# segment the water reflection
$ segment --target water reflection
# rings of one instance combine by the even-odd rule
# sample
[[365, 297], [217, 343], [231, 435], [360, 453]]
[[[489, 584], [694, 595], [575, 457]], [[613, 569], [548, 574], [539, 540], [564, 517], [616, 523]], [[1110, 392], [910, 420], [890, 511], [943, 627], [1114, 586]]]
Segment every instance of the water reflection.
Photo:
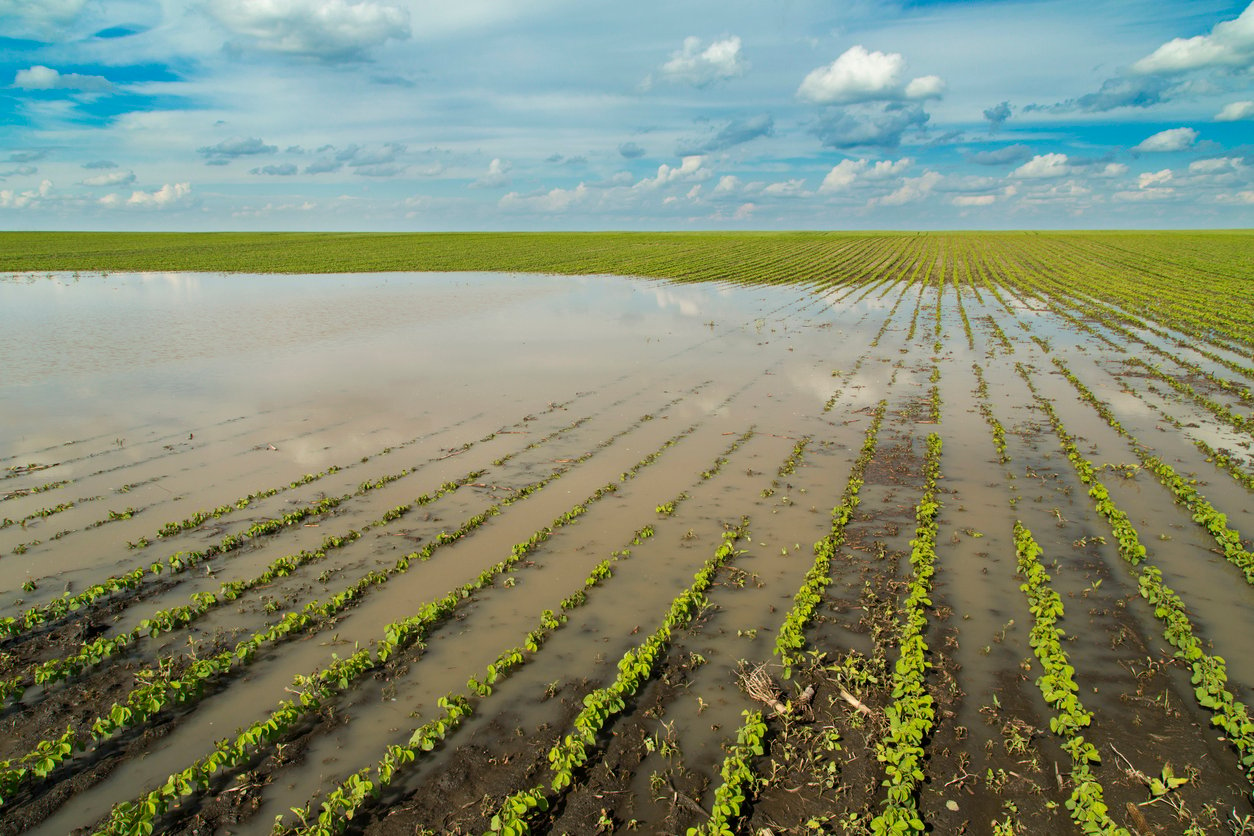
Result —
[[342, 401], [364, 409], [399, 408], [470, 389], [507, 394], [528, 389], [528, 375], [567, 375], [571, 390], [596, 384], [643, 363], [656, 362], [709, 334], [700, 321], [712, 319], [731, 325], [759, 316], [763, 292], [618, 278], [487, 274], [352, 274], [297, 276], [168, 273], [133, 274], [44, 274], [0, 279], [0, 345], [6, 358], [0, 374], [0, 406], [7, 418], [0, 432], [0, 456], [21, 439], [46, 439], [49, 444], [115, 418], [129, 425], [196, 413], [223, 416], [279, 403]]

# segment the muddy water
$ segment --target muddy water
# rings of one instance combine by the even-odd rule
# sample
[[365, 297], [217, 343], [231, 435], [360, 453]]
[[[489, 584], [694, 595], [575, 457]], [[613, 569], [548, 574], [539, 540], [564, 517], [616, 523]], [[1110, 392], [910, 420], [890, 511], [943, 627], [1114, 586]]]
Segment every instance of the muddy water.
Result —
[[667, 357], [701, 338], [760, 318], [759, 310], [795, 300], [795, 295], [762, 287], [748, 291], [608, 279], [462, 274], [295, 276], [113, 274], [75, 278], [63, 276], [0, 280], [0, 333], [4, 333], [5, 367], [0, 383], [0, 406], [7, 418], [0, 432], [0, 459], [89, 437], [107, 435], [110, 424], [129, 434], [151, 427], [186, 428], [190, 433], [221, 416], [246, 415], [299, 401], [353, 415], [409, 415], [438, 400], [472, 397], [489, 403], [524, 397], [528, 389], [541, 388], [536, 376], [561, 379], [575, 391]]

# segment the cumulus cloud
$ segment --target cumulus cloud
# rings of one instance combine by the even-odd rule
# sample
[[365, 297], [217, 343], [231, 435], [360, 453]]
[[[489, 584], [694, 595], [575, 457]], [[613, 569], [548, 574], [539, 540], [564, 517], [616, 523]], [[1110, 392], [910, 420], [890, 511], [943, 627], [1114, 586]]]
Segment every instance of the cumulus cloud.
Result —
[[996, 195], [961, 195], [953, 197], [951, 202], [955, 207], [966, 208], [991, 205], [997, 200]]
[[735, 193], [739, 188], [741, 184], [739, 179], [733, 175], [726, 175], [721, 177], [713, 190], [713, 194], [717, 195], [730, 194]]
[[[699, 88], [743, 75], [748, 66], [741, 54], [741, 41], [739, 37], [733, 36], [714, 41], [703, 48], [701, 38], [690, 36], [684, 39], [682, 48], [672, 54], [671, 58], [657, 70], [658, 79], [669, 82], [688, 84]], [[651, 74], [644, 82], [644, 89], [651, 87], [654, 78]]]
[[44, 199], [50, 196], [52, 188], [52, 182], [46, 179], [41, 181], [38, 188], [18, 192], [14, 190], [0, 190], [0, 208], [30, 208], [38, 205]]
[[99, 202], [109, 208], [128, 207], [150, 209], [170, 208], [190, 203], [191, 187], [188, 182], [173, 184], [165, 184], [159, 189], [151, 192], [139, 191], [133, 191], [130, 197], [124, 200], [119, 195], [113, 194], [101, 198]]
[[1198, 132], [1192, 128], [1182, 127], [1162, 131], [1147, 138], [1133, 148], [1134, 151], [1147, 152], [1173, 152], [1186, 150], [1192, 146], [1198, 137]]
[[1224, 106], [1214, 118], [1217, 121], [1225, 122], [1247, 120], [1254, 119], [1254, 101], [1247, 101], [1242, 101], [1232, 102]]
[[267, 145], [259, 138], [234, 137], [220, 142], [212, 146], [203, 146], [197, 149], [198, 153], [214, 164], [222, 164], [231, 159], [247, 156], [276, 153], [278, 149], [276, 145]]
[[1138, 177], [1138, 187], [1144, 189], [1159, 185], [1173, 180], [1173, 172], [1169, 169], [1164, 169], [1157, 172], [1149, 172], [1141, 173]]
[[1189, 166], [1189, 171], [1194, 174], [1211, 175], [1243, 170], [1245, 166], [1244, 161], [1237, 157], [1221, 157], [1193, 161]]
[[1045, 179], [1065, 176], [1073, 172], [1066, 154], [1050, 153], [1042, 155], [1037, 155], [1013, 171], [1011, 176], [1018, 178], [1033, 179]]
[[134, 173], [130, 171], [112, 171], [109, 173], [87, 178], [82, 181], [82, 185], [93, 186], [104, 186], [108, 187], [115, 186], [128, 185], [134, 182], [136, 178]]
[[879, 101], [921, 100], [940, 96], [944, 89], [944, 82], [937, 76], [918, 77], [903, 83], [903, 76], [906, 64], [904, 57], [897, 53], [870, 52], [858, 44], [849, 49], [828, 65], [814, 69], [804, 78], [797, 91], [797, 96], [804, 100], [821, 104], [848, 104]]
[[509, 185], [510, 181], [508, 173], [513, 166], [508, 162], [495, 157], [490, 163], [485, 174], [470, 184], [469, 188], [499, 188]]
[[713, 175], [704, 165], [705, 157], [700, 155], [684, 156], [679, 167], [673, 167], [666, 164], [660, 164], [656, 177], [641, 179], [633, 188], [642, 189], [654, 188], [673, 183], [685, 181], [703, 181], [708, 179]]
[[1094, 176], [1100, 177], [1111, 178], [1121, 176], [1127, 173], [1128, 169], [1126, 165], [1119, 163], [1107, 163], [1101, 167], [1091, 172]]
[[828, 172], [818, 190], [822, 194], [842, 192], [849, 189], [859, 180], [870, 180], [883, 179], [899, 175], [914, 162], [911, 158], [906, 157], [895, 161], [883, 160], [871, 163], [864, 159], [843, 159]]
[[410, 37], [410, 18], [408, 9], [370, 0], [208, 0], [206, 10], [237, 39], [231, 43], [235, 47], [294, 55], [332, 62], [361, 60], [367, 51], [392, 39], [402, 40]]
[[1145, 74], [1176, 74], [1200, 69], [1215, 68], [1242, 70], [1254, 66], [1254, 4], [1250, 4], [1236, 20], [1217, 23], [1209, 34], [1187, 38], [1176, 38], [1160, 46], [1152, 53], [1131, 65], [1133, 72]]
[[983, 117], [989, 122], [989, 127], [990, 133], [994, 133], [998, 131], [1011, 115], [1011, 109], [1008, 101], [1004, 101], [993, 107], [983, 110]]
[[95, 93], [110, 92], [114, 86], [103, 76], [72, 73], [63, 74], [56, 70], [42, 65], [34, 65], [27, 69], [17, 71], [12, 87], [17, 89], [36, 90], [64, 90]]
[[837, 109], [820, 119], [813, 131], [825, 146], [836, 148], [876, 147], [893, 148], [899, 145], [905, 132], [913, 128], [921, 130], [931, 117], [917, 104], [889, 103], [883, 106], [865, 105]]
[[618, 151], [621, 156], [627, 159], [635, 159], [644, 156], [646, 151], [643, 147], [634, 142], [629, 141], [618, 145]]
[[682, 145], [677, 152], [680, 157], [718, 152], [758, 138], [773, 135], [774, 121], [769, 115], [760, 115], [745, 119], [735, 119], [728, 123], [713, 136], [703, 141], [688, 145]]
[[912, 178], [904, 178], [900, 187], [884, 197], [872, 200], [870, 203], [889, 206], [897, 206], [921, 200], [928, 196], [943, 179], [942, 175], [936, 171], [928, 170], [918, 177]]
[[1032, 150], [1029, 146], [1019, 143], [970, 154], [967, 158], [970, 162], [980, 165], [990, 166], [1014, 164], [1023, 162], [1033, 156]]
[[585, 184], [581, 183], [573, 189], [555, 188], [547, 192], [530, 195], [521, 195], [516, 192], [509, 192], [498, 201], [498, 206], [504, 209], [523, 209], [551, 213], [562, 212], [587, 198], [589, 191]]

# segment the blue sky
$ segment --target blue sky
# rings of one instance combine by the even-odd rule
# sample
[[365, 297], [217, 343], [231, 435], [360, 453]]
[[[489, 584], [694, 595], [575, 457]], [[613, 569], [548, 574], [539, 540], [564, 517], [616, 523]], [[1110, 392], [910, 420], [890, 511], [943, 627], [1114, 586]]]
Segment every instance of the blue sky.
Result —
[[499, 229], [827, 229], [1254, 227], [1254, 5], [1206, 0], [1179, 2], [776, 0], [614, 4], [569, 0], [191, 0], [0, 0], [0, 229], [261, 229], [400, 230]]

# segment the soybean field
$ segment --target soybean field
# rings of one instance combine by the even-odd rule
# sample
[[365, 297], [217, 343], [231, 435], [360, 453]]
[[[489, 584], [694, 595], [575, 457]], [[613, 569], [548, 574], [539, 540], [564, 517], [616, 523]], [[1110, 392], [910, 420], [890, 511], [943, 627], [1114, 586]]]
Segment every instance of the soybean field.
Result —
[[1112, 233], [365, 235], [0, 235], [0, 347], [0, 834], [240, 833], [1254, 834], [1254, 234]]

